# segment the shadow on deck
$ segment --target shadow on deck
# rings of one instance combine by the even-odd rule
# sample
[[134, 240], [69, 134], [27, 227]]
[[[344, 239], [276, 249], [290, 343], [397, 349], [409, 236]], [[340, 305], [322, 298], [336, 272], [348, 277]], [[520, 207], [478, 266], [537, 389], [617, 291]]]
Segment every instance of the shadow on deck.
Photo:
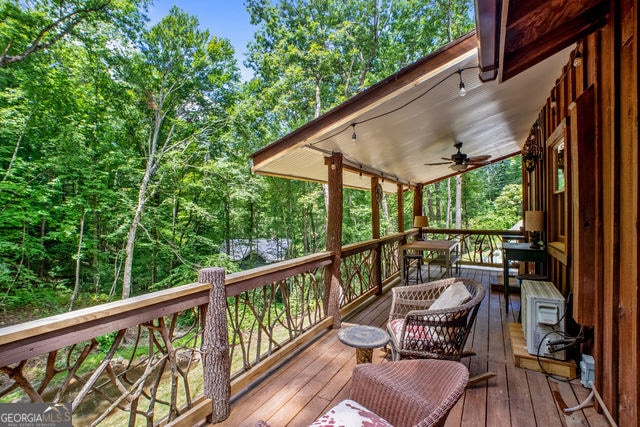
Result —
[[[497, 426], [607, 426], [606, 418], [591, 407], [567, 415], [562, 412], [563, 408], [575, 406], [586, 398], [589, 392], [577, 379], [568, 382], [547, 376], [543, 373], [514, 367], [508, 324], [515, 321], [520, 308], [518, 295], [512, 296], [509, 314], [505, 312], [503, 294], [490, 291], [490, 285], [496, 282], [500, 270], [464, 268], [460, 272], [461, 276], [472, 278], [482, 283], [487, 290], [487, 295], [481, 305], [473, 331], [466, 345], [477, 354], [462, 361], [469, 367], [471, 377], [489, 371], [497, 375], [487, 381], [468, 387], [466, 393], [455, 406], [447, 419], [446, 426], [476, 425]], [[265, 420], [271, 427], [308, 425], [329, 408], [348, 396], [352, 371], [355, 365], [355, 350], [341, 343], [337, 337], [337, 329], [325, 334], [261, 381], [232, 401], [230, 417], [218, 426], [254, 426], [258, 420]], [[353, 324], [364, 324], [385, 327], [390, 306], [392, 292], [387, 292], [351, 318], [344, 319], [343, 328]], [[375, 349], [372, 363], [388, 363], [384, 349]]]

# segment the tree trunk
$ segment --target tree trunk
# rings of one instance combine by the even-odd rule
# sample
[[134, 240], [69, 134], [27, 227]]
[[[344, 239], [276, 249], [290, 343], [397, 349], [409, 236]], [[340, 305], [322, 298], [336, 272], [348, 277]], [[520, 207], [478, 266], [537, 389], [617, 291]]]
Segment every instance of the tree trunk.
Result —
[[147, 192], [153, 175], [158, 166], [156, 159], [157, 144], [161, 125], [163, 119], [159, 112], [160, 111], [156, 111], [154, 128], [153, 133], [150, 139], [149, 150], [149, 154], [144, 175], [140, 185], [138, 196], [138, 203], [129, 229], [125, 251], [125, 261], [123, 277], [123, 281], [122, 298], [124, 299], [129, 297], [131, 293], [132, 279], [132, 269], [135, 241], [138, 227], [141, 221], [143, 212], [147, 201]]
[[76, 266], [75, 279], [74, 290], [70, 302], [69, 311], [72, 311], [74, 303], [77, 298], [79, 293], [80, 281], [80, 272], [81, 262], [82, 246], [84, 230], [84, 225], [86, 210], [83, 210], [82, 217], [81, 217], [79, 234], [77, 251], [76, 258]]
[[379, 39], [379, 32], [380, 12], [378, 9], [378, 4], [376, 1], [374, 16], [370, 19], [373, 27], [373, 42], [367, 59], [361, 73], [358, 84], [358, 90], [363, 88], [366, 80], [366, 76], [371, 68], [371, 64], [372, 64], [377, 51]]
[[230, 221], [231, 214], [231, 210], [230, 203], [231, 205], [230, 196], [228, 192], [225, 195], [225, 199], [224, 214], [225, 216], [224, 220], [225, 226], [224, 231], [225, 229], [225, 239], [226, 251], [227, 255], [231, 255], [231, 219]]
[[341, 259], [343, 212], [343, 191], [342, 168], [342, 155], [334, 152], [327, 166], [328, 170], [328, 184], [329, 192], [328, 215], [328, 224], [326, 244], [326, 250], [335, 252], [332, 263], [325, 268], [325, 293], [323, 300], [325, 307], [325, 311], [329, 316], [333, 316], [333, 328], [338, 329], [341, 325], [340, 308], [339, 304], [342, 296], [340, 263]]
[[92, 270], [94, 293], [97, 295], [100, 291], [100, 266], [99, 255], [101, 247], [100, 219], [97, 198], [94, 194], [92, 198], [92, 212], [93, 228], [92, 232], [93, 238], [93, 244], [91, 249], [92, 255]]
[[462, 175], [456, 175], [456, 206], [455, 215], [456, 213], [455, 220], [455, 228], [459, 229], [461, 228], [462, 212]]
[[451, 222], [451, 203], [452, 199], [451, 194], [451, 180], [449, 177], [447, 180], [447, 196], [446, 217], [446, 227], [444, 228], [450, 228]]
[[248, 244], [249, 250], [249, 262], [250, 267], [254, 267], [255, 265], [257, 249], [256, 243], [254, 238], [255, 218], [255, 206], [252, 200], [249, 203], [249, 246]]
[[390, 219], [388, 206], [386, 194], [383, 193], [383, 196], [381, 201], [381, 205], [382, 215], [385, 221], [385, 229], [381, 230], [384, 236], [385, 235], [389, 234]]
[[[442, 210], [441, 201], [440, 197], [436, 197], [435, 203], [436, 211], [436, 217], [440, 222], [442, 219]], [[440, 182], [438, 182], [434, 184], [435, 188], [434, 194], [439, 195], [440, 189]]]
[[211, 287], [205, 322], [202, 353], [203, 357], [204, 396], [212, 400], [212, 411], [210, 423], [219, 423], [230, 416], [230, 397], [231, 383], [230, 376], [229, 343], [226, 313], [225, 273], [223, 268], [207, 268], [199, 271], [198, 278], [199, 283], [210, 283]]
[[6, 181], [6, 180], [10, 174], [13, 165], [17, 157], [25, 131], [28, 127], [30, 120], [34, 112], [32, 111], [27, 118], [19, 136], [16, 142], [13, 153], [4, 175], [2, 181]]

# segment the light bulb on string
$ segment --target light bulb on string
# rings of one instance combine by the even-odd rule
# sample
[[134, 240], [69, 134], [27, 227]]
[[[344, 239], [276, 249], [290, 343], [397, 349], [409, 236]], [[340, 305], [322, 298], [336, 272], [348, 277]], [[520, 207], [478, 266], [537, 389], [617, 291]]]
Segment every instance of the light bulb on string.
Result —
[[459, 96], [463, 97], [466, 95], [467, 91], [465, 87], [465, 85], [462, 79], [462, 70], [458, 70], [459, 78], [460, 78], [459, 87]]

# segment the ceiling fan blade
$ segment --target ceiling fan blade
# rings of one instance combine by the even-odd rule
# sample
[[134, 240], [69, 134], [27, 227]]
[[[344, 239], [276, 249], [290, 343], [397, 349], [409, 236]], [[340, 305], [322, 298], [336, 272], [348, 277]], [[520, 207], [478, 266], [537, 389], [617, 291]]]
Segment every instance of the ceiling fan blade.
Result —
[[425, 163], [425, 165], [445, 165], [451, 163], [451, 161], [447, 161], [447, 162], [428, 163]]
[[482, 166], [490, 164], [490, 161], [486, 160], [482, 160], [484, 161], [472, 161], [468, 162], [468, 164], [473, 165], [477, 165]]
[[453, 160], [449, 157], [441, 157], [442, 160], [451, 161]]
[[491, 159], [491, 155], [482, 155], [478, 156], [472, 156], [467, 158], [468, 161], [471, 162], [480, 162], [488, 160], [490, 157]]

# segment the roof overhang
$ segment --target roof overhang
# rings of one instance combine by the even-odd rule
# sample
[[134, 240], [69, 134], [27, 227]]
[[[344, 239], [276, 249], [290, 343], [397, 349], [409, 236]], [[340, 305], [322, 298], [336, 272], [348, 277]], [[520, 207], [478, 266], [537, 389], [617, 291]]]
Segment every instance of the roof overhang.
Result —
[[[461, 172], [452, 171], [447, 165], [429, 166], [424, 164], [441, 161], [443, 157], [449, 158], [455, 151], [453, 144], [457, 141], [463, 142], [463, 152], [470, 156], [489, 154], [493, 162], [518, 154], [538, 114], [569, 56], [569, 50], [562, 51], [501, 84], [496, 80], [482, 82], [478, 69], [478, 41], [476, 33], [472, 32], [385, 79], [314, 120], [253, 154], [253, 171], [261, 174], [326, 183], [327, 177], [325, 158], [336, 152], [342, 153], [346, 172], [343, 176], [344, 186], [369, 190], [371, 183], [367, 176], [375, 175], [385, 179], [383, 186], [386, 192], [396, 192], [396, 182], [410, 185], [430, 183]], [[459, 69], [467, 90], [466, 97], [459, 97]], [[351, 140], [355, 129], [356, 141]]]
[[605, 24], [609, 8], [609, 0], [559, 0], [554, 1], [542, 0], [476, 0], [476, 25], [480, 41], [479, 55], [481, 75], [484, 80], [498, 78], [502, 83], [545, 59], [574, 44], [598, 28]]

